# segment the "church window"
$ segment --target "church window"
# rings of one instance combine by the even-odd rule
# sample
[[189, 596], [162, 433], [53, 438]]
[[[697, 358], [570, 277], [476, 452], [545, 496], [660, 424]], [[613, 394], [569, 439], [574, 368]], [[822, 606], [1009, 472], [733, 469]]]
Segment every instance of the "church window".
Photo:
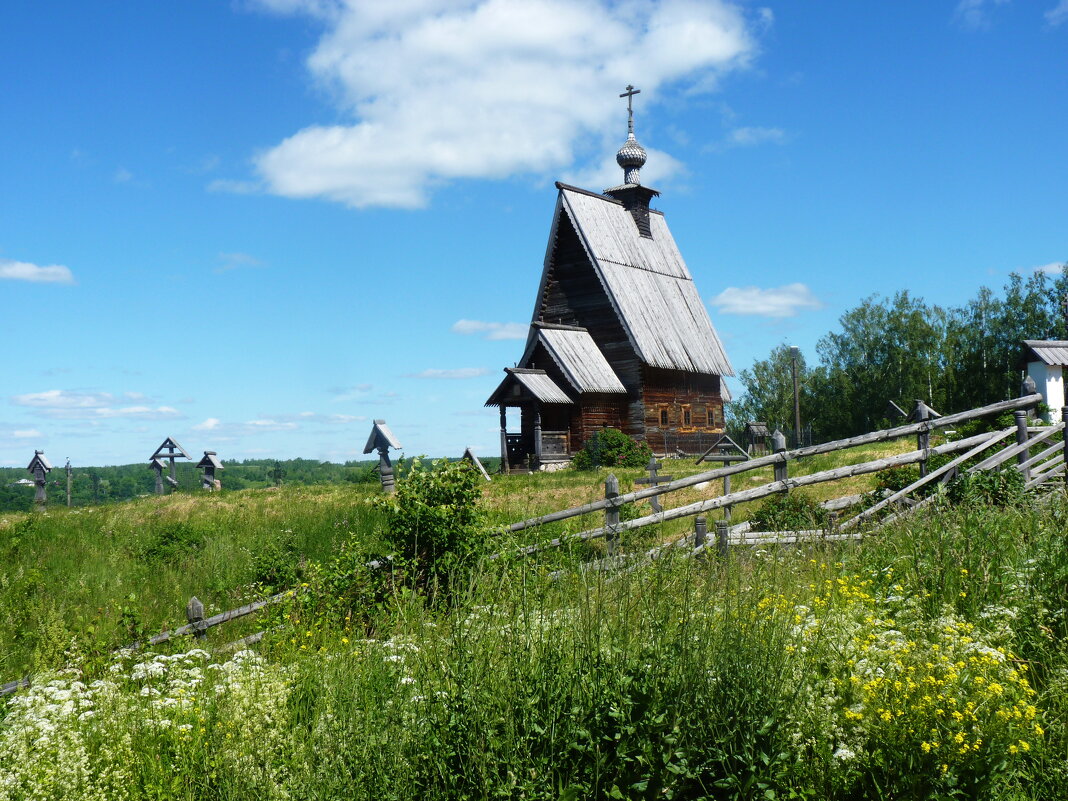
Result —
[[690, 405], [682, 405], [682, 423], [684, 427], [690, 427], [692, 424], [692, 411]]
[[669, 425], [669, 419], [668, 410], [666, 406], [661, 406], [659, 409], [659, 418], [661, 427], [665, 427]]

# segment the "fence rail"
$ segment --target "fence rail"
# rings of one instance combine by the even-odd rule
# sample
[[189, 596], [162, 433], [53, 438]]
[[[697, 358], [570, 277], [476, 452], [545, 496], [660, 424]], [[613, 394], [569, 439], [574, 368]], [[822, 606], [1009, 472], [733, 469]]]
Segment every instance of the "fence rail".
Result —
[[529, 528], [603, 510], [611, 506], [620, 506], [682, 489], [713, 480], [770, 466], [781, 465], [803, 458], [837, 451], [858, 446], [897, 439], [907, 436], [925, 434], [940, 428], [1002, 412], [1034, 407], [1043, 397], [1036, 393], [1019, 398], [1000, 402], [976, 409], [830, 442], [775, 453], [707, 471], [617, 496], [613, 499], [607, 498], [512, 524], [498, 533], [512, 533]]

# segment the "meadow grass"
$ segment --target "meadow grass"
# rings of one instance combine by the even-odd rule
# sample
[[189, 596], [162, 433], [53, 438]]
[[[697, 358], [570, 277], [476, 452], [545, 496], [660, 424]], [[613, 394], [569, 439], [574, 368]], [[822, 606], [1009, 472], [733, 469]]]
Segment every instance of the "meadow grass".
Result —
[[[106, 531], [134, 555], [114, 562], [158, 560], [141, 575], [148, 584], [172, 570], [174, 610], [211, 578], [205, 571], [189, 580], [157, 551], [184, 547], [154, 515], [171, 507], [188, 540], [210, 523], [213, 536], [175, 562], [220, 572], [220, 600], [244, 598], [254, 563], [252, 548], [243, 564], [226, 564], [221, 537], [247, 543], [289, 527], [304, 528], [297, 550], [308, 562], [308, 591], [258, 622], [269, 630], [257, 653], [122, 654], [107, 661], [72, 657], [67, 672], [42, 673], [4, 709], [0, 729], [0, 799], [45, 798], [315, 799], [354, 798], [829, 798], [1062, 798], [1068, 777], [1067, 506], [1061, 493], [1011, 509], [933, 507], [858, 543], [732, 550], [726, 559], [667, 558], [633, 572], [582, 572], [589, 546], [559, 549], [550, 559], [472, 560], [457, 568], [446, 593], [427, 595], [403, 571], [372, 576], [353, 567], [377, 542], [378, 510], [351, 492], [283, 493], [212, 496], [210, 510], [178, 498], [133, 505], [119, 520], [101, 513], [80, 534], [97, 533], [97, 544], [77, 545], [82, 517], [25, 536], [69, 537], [55, 543], [52, 591], [76, 595], [81, 581], [57, 579], [84, 559], [107, 562]], [[499, 521], [561, 508], [552, 498], [599, 497], [573, 474], [497, 480], [484, 493]], [[548, 573], [558, 567], [572, 568], [556, 581]]]

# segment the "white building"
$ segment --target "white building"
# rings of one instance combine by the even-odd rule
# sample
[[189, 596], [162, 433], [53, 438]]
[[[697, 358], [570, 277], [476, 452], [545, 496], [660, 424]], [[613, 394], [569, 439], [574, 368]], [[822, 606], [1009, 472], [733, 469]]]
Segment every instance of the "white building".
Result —
[[1042, 394], [1045, 403], [1050, 409], [1049, 418], [1060, 421], [1061, 410], [1065, 405], [1064, 369], [1068, 366], [1068, 341], [1048, 340], [1024, 340], [1028, 349], [1025, 357], [1027, 373], [1034, 381], [1038, 392]]

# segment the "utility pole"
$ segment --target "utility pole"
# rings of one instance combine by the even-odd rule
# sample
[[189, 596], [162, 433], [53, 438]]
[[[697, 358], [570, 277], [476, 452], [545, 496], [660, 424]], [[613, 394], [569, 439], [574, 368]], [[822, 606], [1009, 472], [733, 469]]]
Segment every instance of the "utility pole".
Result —
[[796, 346], [790, 346], [792, 371], [795, 432], [795, 447], [801, 447], [802, 443], [801, 424], [799, 405], [799, 388], [797, 366], [797, 361], [800, 349]]

